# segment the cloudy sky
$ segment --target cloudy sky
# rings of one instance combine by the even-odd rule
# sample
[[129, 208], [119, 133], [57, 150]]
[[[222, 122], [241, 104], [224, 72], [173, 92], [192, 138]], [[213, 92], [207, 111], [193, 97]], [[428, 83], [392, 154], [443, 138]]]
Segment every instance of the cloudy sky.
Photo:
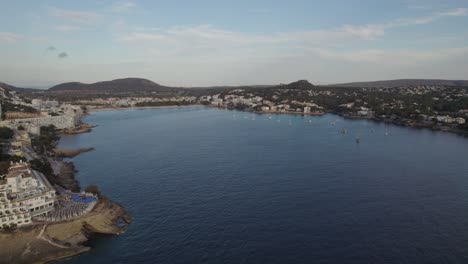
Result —
[[19, 86], [44, 87], [67, 81], [92, 82], [127, 77], [143, 77], [165, 85], [189, 86], [212, 85], [272, 84], [305, 79], [318, 84], [402, 78], [425, 78], [468, 79], [468, 0], [397, 0], [393, 1], [381, 0], [329, 0], [325, 1], [301, 0], [230, 0], [164, 1], [158, 0], [30, 1], [22, 0], [14, 1], [0, 0], [2, 12], [0, 19], [0, 81]]

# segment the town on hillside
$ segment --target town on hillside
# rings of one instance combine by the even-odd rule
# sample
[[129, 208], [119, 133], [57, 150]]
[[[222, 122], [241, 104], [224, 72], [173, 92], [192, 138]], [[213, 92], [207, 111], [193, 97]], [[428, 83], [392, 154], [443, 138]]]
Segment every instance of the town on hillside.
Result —
[[68, 165], [53, 153], [53, 149], [58, 137], [58, 131], [79, 127], [79, 117], [84, 111], [79, 107], [68, 104], [60, 104], [56, 101], [33, 100], [29, 104], [13, 92], [0, 88], [1, 103], [7, 111], [2, 111], [2, 120], [0, 126], [0, 229], [4, 231], [12, 230], [25, 226], [48, 223], [53, 223], [75, 219], [92, 211], [98, 200], [97, 189], [92, 186], [82, 191], [74, 180], [67, 184], [63, 172]]
[[303, 80], [287, 84], [264, 86], [173, 88], [159, 85], [144, 79], [120, 79], [111, 81], [79, 86], [68, 84], [58, 85], [48, 90], [22, 92], [18, 89], [19, 95], [30, 103], [23, 104], [19, 112], [10, 106], [4, 117], [9, 120], [19, 117], [23, 118], [41, 115], [65, 119], [57, 124], [61, 130], [77, 122], [71, 119], [74, 113], [78, 114], [87, 109], [104, 108], [146, 107], [167, 106], [201, 105], [261, 113], [283, 113], [313, 115], [331, 113], [350, 118], [361, 118], [407, 126], [427, 128], [464, 134], [468, 132], [466, 121], [468, 117], [468, 87], [465, 82], [456, 82], [429, 80], [398, 81], [376, 82], [380, 85], [390, 84], [386, 86], [371, 87], [369, 83], [359, 83], [360, 87], [348, 86], [353, 84], [317, 86]]

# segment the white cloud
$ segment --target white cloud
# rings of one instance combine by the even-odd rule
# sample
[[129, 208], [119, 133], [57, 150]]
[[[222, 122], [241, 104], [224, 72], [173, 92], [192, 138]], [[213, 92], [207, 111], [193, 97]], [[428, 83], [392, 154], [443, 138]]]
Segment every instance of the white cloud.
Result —
[[432, 14], [428, 16], [409, 18], [398, 19], [390, 22], [385, 25], [387, 28], [404, 26], [417, 25], [421, 25], [431, 23], [435, 21], [436, 20], [448, 17], [453, 17], [466, 16], [468, 13], [468, 9], [464, 8], [457, 8], [455, 9], [442, 12], [437, 12]]
[[142, 30], [141, 28], [132, 32], [119, 35], [118, 40], [132, 44], [154, 46], [166, 46], [165, 48], [171, 49], [185, 47], [186, 50], [204, 48], [214, 50], [219, 49], [230, 50], [228, 49], [261, 45], [266, 46], [274, 46], [283, 47], [287, 46], [300, 47], [314, 46], [323, 47], [335, 45], [338, 43], [347, 43], [351, 41], [374, 40], [385, 35], [386, 31], [393, 28], [427, 24], [444, 17], [462, 16], [466, 14], [466, 9], [462, 8], [458, 8], [450, 11], [434, 13], [428, 16], [396, 19], [387, 23], [359, 25], [345, 25], [335, 28], [320, 30], [309, 30], [301, 31], [279, 32], [268, 34], [249, 34], [227, 30], [210, 25], [186, 26], [177, 26], [164, 29], [156, 28], [156, 30]]
[[466, 8], [456, 8], [456, 9], [449, 11], [437, 13], [437, 15], [442, 17], [447, 16], [463, 16], [467, 15], [468, 11], [468, 9]]
[[419, 10], [431, 9], [431, 7], [426, 5], [409, 5], [408, 8], [411, 9], [421, 9]]
[[376, 49], [362, 50], [343, 52], [339, 52], [323, 49], [310, 49], [311, 54], [316, 54], [323, 58], [329, 59], [342, 60], [361, 63], [383, 63], [393, 65], [417, 65], [423, 63], [432, 63], [436, 61], [441, 61], [453, 58], [468, 56], [468, 47], [464, 47], [460, 48], [450, 48], [430, 50], [388, 50]]
[[111, 11], [116, 12], [123, 12], [128, 10], [136, 6], [135, 2], [133, 1], [118, 1], [120, 2], [116, 2], [110, 7]]
[[81, 30], [85, 29], [83, 27], [75, 26], [66, 25], [62, 25], [60, 26], [56, 26], [52, 27], [53, 29], [58, 31], [69, 32], [74, 31]]
[[369, 25], [359, 26], [346, 25], [339, 28], [328, 30], [295, 31], [291, 32], [280, 32], [269, 34], [248, 34], [240, 32], [231, 31], [215, 27], [211, 25], [201, 25], [197, 26], [179, 26], [166, 29], [153, 29], [152, 32], [139, 30], [119, 36], [118, 40], [132, 44], [151, 45], [158, 45], [185, 46], [194, 48], [202, 46], [223, 47], [239, 47], [253, 45], [283, 45], [288, 44], [303, 45], [325, 43], [334, 41], [357, 40], [363, 39], [368, 40], [384, 35], [384, 29], [380, 26]]
[[373, 39], [377, 37], [380, 37], [384, 35], [384, 27], [380, 25], [375, 25], [355, 26], [347, 25], [342, 28], [343, 33], [349, 34], [350, 36], [355, 37], [361, 39]]
[[13, 43], [21, 40], [25, 38], [24, 37], [20, 35], [8, 32], [0, 32], [0, 43]]
[[82, 24], [92, 24], [96, 22], [100, 17], [97, 13], [91, 12], [78, 11], [72, 10], [68, 10], [56, 8], [52, 8], [51, 11], [51, 15], [62, 19], [71, 22]]
[[[287, 81], [306, 77], [312, 80], [317, 79], [327, 82], [334, 82], [369, 78], [416, 77], [407, 75], [412, 72], [434, 77], [449, 76], [459, 76], [468, 66], [461, 58], [468, 58], [468, 47], [461, 48], [429, 49], [385, 49], [372, 47], [372, 43], [386, 35], [393, 29], [402, 27], [422, 25], [435, 22], [439, 19], [465, 15], [459, 8], [425, 16], [397, 19], [376, 24], [346, 25], [328, 29], [276, 32], [268, 34], [248, 33], [228, 30], [211, 25], [179, 26], [164, 28], [140, 28], [122, 33], [115, 37], [122, 43], [127, 44], [136, 50], [135, 59], [148, 62], [152, 72], [166, 73], [174, 79], [187, 78], [198, 83], [211, 84], [219, 79], [229, 83], [235, 83], [238, 79], [248, 83], [267, 83], [278, 80]], [[183, 69], [183, 77], [170, 72]], [[157, 61], [165, 67], [154, 66], [150, 61]], [[211, 80], [209, 76], [217, 76], [216, 80]], [[359, 45], [369, 47], [360, 49]]]

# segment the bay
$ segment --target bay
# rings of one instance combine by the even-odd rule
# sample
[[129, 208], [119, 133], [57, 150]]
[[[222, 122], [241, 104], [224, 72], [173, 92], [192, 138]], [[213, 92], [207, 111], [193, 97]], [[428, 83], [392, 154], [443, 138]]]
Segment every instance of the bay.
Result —
[[[82, 154], [72, 160], [79, 171], [76, 176], [82, 185], [97, 184], [105, 195], [124, 206], [135, 219], [123, 235], [113, 237], [99, 236], [92, 240], [93, 250], [59, 263], [340, 263], [468, 263], [468, 139], [448, 133], [394, 126], [362, 120], [347, 120], [334, 115], [311, 117], [295, 115], [262, 115], [204, 107], [185, 107], [181, 108], [137, 109], [96, 112], [83, 120], [97, 126], [91, 133], [61, 137], [60, 148], [96, 147], [95, 151]], [[347, 134], [340, 133], [345, 127]]]

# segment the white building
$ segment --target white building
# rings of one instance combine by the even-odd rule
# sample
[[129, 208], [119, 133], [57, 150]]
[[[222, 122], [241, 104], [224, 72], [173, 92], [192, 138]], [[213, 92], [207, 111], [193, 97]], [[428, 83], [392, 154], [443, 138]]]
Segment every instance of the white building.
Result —
[[261, 109], [261, 111], [266, 111], [264, 112], [269, 111], [270, 111], [270, 107], [268, 106], [262, 106]]
[[34, 216], [44, 216], [54, 209], [55, 201], [55, 190], [47, 180], [44, 175], [36, 171], [31, 170], [28, 163], [19, 162], [11, 165], [7, 175], [1, 176], [0, 181], [0, 226], [8, 226], [12, 224], [21, 225], [29, 224]]
[[69, 116], [67, 115], [62, 115], [58, 116], [49, 116], [34, 118], [30, 118], [16, 119], [0, 121], [0, 126], [5, 126], [14, 129], [21, 125], [31, 134], [38, 134], [40, 126], [45, 126], [54, 125], [58, 129], [68, 129], [73, 128], [77, 126], [79, 122], [79, 115], [73, 115]]
[[55, 108], [59, 106], [59, 102], [54, 100], [46, 100], [36, 99], [32, 99], [31, 102], [32, 106], [36, 108], [37, 109], [42, 109]]
[[459, 117], [455, 119], [458, 124], [465, 124], [465, 119], [463, 118]]
[[218, 98], [214, 98], [211, 102], [212, 105], [219, 106], [223, 105], [223, 99]]

